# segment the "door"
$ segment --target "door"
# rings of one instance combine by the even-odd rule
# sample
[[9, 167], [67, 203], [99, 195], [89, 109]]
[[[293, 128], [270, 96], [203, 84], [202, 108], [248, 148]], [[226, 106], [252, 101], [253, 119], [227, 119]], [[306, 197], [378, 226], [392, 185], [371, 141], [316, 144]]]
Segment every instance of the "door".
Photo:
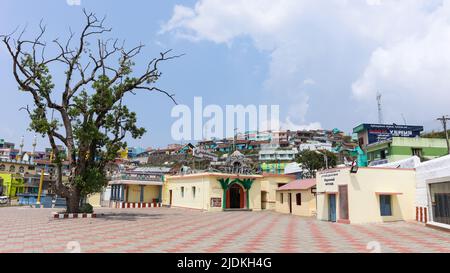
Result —
[[172, 206], [172, 204], [173, 198], [172, 200], [173, 196], [173, 191], [171, 190], [169, 190], [169, 205]]
[[289, 193], [288, 195], [289, 209], [290, 214], [292, 214], [292, 193]]
[[267, 209], [268, 196], [268, 192], [264, 191], [262, 191], [261, 194], [261, 208], [264, 209], [262, 210]]
[[240, 199], [241, 201], [241, 195], [240, 188], [239, 186], [235, 184], [230, 189], [230, 208], [234, 208], [236, 209], [241, 208], [241, 204]]
[[238, 184], [234, 184], [228, 189], [227, 194], [227, 208], [232, 209], [243, 209], [245, 206], [245, 196], [243, 188]]
[[332, 194], [328, 195], [328, 205], [329, 221], [332, 222], [336, 222], [336, 196], [335, 194]]
[[340, 220], [349, 220], [349, 215], [348, 196], [348, 186], [346, 185], [342, 185], [344, 186], [339, 186], [339, 204]]

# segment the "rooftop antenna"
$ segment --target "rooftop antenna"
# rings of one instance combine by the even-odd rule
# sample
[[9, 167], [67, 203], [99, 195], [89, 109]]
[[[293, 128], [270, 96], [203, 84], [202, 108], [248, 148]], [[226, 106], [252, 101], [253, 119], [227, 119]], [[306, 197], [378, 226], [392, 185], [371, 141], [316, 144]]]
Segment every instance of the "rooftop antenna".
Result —
[[403, 113], [401, 115], [404, 122], [404, 125], [407, 125], [407, 122], [405, 117]]
[[384, 122], [382, 110], [382, 95], [378, 90], [377, 95], [378, 112], [378, 120], [379, 124], [384, 124]]

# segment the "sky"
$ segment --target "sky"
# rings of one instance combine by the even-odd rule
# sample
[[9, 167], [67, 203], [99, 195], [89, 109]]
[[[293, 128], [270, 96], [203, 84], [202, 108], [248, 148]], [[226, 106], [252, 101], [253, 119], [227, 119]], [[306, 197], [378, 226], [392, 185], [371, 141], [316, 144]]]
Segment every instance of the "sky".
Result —
[[[174, 0], [132, 1], [84, 0], [62, 0], [0, 0], [0, 33], [10, 33], [18, 26], [27, 26], [27, 34], [32, 36], [37, 30], [37, 26], [42, 18], [47, 27], [46, 39], [50, 41], [57, 37], [66, 37], [69, 26], [76, 32], [83, 22], [82, 8], [101, 16], [107, 15], [106, 24], [113, 28], [112, 36], [126, 40], [127, 45], [146, 44], [141, 61], [151, 59], [160, 52], [170, 49], [184, 57], [166, 63], [161, 67], [163, 75], [157, 86], [176, 94], [177, 103], [192, 105], [196, 96], [203, 97], [203, 104], [232, 105], [280, 105], [281, 126], [286, 129], [319, 128], [329, 129], [338, 128], [349, 134], [359, 123], [376, 123], [378, 119], [376, 93], [381, 92], [383, 116], [386, 123], [424, 125], [427, 131], [438, 130], [442, 127], [435, 119], [450, 112], [450, 1], [440, 0], [260, 0]], [[11, 72], [11, 62], [2, 44], [0, 51], [0, 138], [18, 143], [23, 134], [26, 139], [25, 147], [30, 147], [33, 134], [27, 130], [29, 121], [26, 113], [18, 109], [31, 103], [29, 95], [19, 92]], [[138, 94], [125, 99], [130, 108], [137, 112], [139, 125], [146, 127], [148, 132], [141, 140], [128, 140], [129, 146], [159, 147], [175, 142], [171, 136], [171, 127], [175, 120], [170, 116], [173, 103], [161, 94]], [[39, 139], [39, 147], [47, 146], [45, 139]]]

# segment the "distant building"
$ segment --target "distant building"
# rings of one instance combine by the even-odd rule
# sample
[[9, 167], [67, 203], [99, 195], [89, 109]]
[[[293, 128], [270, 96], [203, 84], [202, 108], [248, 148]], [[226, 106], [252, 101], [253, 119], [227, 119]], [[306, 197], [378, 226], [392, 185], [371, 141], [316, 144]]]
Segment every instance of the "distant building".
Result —
[[284, 174], [289, 175], [296, 175], [294, 176], [298, 179], [301, 179], [303, 171], [303, 169], [301, 168], [299, 163], [294, 162], [292, 163], [286, 164], [286, 165], [284, 169]]
[[263, 162], [265, 163], [260, 164], [260, 168], [263, 173], [278, 174], [285, 174], [285, 169], [288, 164], [289, 163], [267, 163]]
[[266, 144], [261, 146], [261, 149], [259, 153], [259, 160], [262, 161], [291, 161], [295, 160], [296, 155], [297, 156], [298, 152], [297, 148], [282, 148], [277, 144]]
[[418, 156], [419, 158], [432, 159], [446, 155], [448, 153], [446, 141], [445, 139], [440, 139], [422, 138], [418, 137], [414, 138], [404, 137], [392, 137], [390, 139], [376, 143], [370, 144], [365, 147], [368, 155], [368, 159], [371, 164], [375, 162], [389, 163], [409, 158], [413, 156]]
[[327, 142], [324, 143], [316, 141], [308, 141], [308, 142], [300, 144], [299, 147], [299, 151], [301, 152], [306, 150], [313, 151], [317, 151], [326, 150], [331, 152], [333, 148], [331, 143]]
[[264, 132], [252, 131], [248, 131], [250, 132], [246, 132], [245, 135], [246, 140], [255, 141], [270, 141], [272, 138], [272, 136], [270, 132]]
[[132, 159], [136, 158], [139, 154], [145, 153], [144, 152], [147, 150], [141, 147], [129, 147], [128, 150], [128, 158]]
[[405, 137], [412, 138], [419, 137], [421, 133], [424, 129], [423, 126], [397, 125], [398, 124], [361, 124], [353, 129], [353, 133], [357, 135], [357, 138], [361, 148], [365, 150], [366, 147], [371, 144], [388, 141], [395, 137]]

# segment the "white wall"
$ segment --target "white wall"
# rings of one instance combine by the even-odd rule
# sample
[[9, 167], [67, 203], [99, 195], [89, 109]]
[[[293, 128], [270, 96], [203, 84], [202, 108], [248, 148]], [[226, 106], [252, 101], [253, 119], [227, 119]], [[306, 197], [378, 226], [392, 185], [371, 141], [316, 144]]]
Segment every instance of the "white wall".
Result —
[[440, 158], [425, 162], [416, 167], [416, 177], [417, 181], [416, 188], [416, 206], [423, 207], [428, 207], [428, 199], [426, 183], [427, 180], [445, 177], [450, 177], [450, 156], [446, 156]]

